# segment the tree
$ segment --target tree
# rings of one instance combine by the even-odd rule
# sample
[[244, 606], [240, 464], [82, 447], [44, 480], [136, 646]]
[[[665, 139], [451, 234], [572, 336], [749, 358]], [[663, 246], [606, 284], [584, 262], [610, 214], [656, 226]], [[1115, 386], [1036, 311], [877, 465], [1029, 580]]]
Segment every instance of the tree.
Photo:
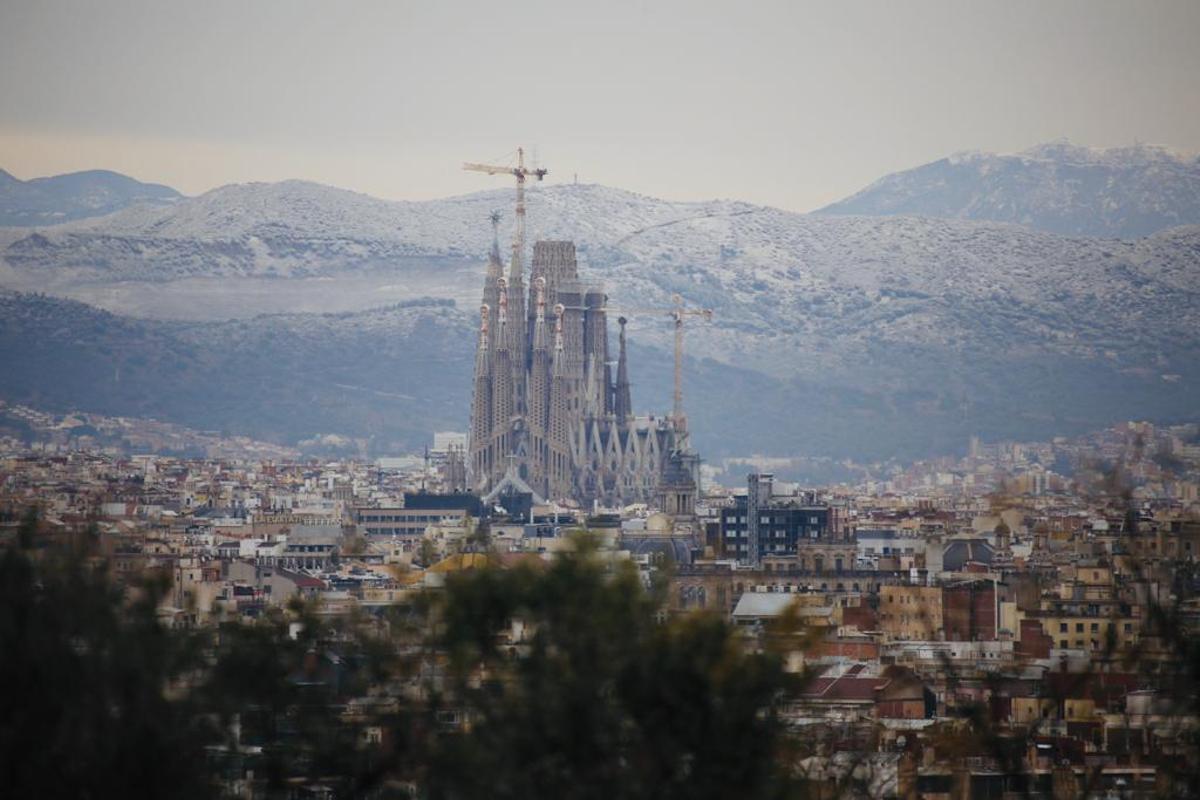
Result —
[[360, 556], [367, 552], [367, 541], [365, 537], [357, 535], [343, 537], [340, 549], [340, 555], [345, 556]]
[[203, 688], [204, 707], [220, 722], [226, 759], [237, 769], [252, 769], [267, 797], [288, 796], [292, 784], [321, 784], [347, 796], [372, 779], [374, 753], [360, 745], [364, 727], [379, 721], [367, 716], [348, 719], [342, 715], [344, 699], [367, 695], [371, 680], [379, 675], [385, 655], [374, 645], [361, 620], [351, 617], [329, 622], [319, 618], [315, 605], [296, 600], [285, 611], [277, 608], [252, 624], [224, 624], [212, 649], [213, 664]]
[[207, 797], [213, 793], [205, 768], [203, 746], [213, 738], [212, 728], [196, 706], [187, 679], [200, 664], [198, 641], [188, 634], [168, 632], [157, 620], [156, 609], [167, 588], [167, 579], [155, 576], [141, 583], [129, 598], [110, 580], [106, 564], [89, 551], [96, 531], [86, 531], [81, 539], [64, 549], [46, 548], [35, 511], [30, 511], [21, 524], [17, 543], [0, 554], [0, 784], [8, 797]]
[[[780, 797], [790, 787], [776, 761], [783, 737], [773, 704], [788, 682], [779, 658], [770, 654], [746, 655], [727, 623], [715, 615], [696, 615], [663, 624], [655, 621], [660, 598], [645, 590], [636, 570], [627, 564], [611, 569], [592, 548], [582, 547], [544, 568], [484, 569], [451, 577], [438, 607], [436, 644], [449, 658], [448, 683], [431, 708], [459, 711], [467, 726], [433, 740], [425, 783], [430, 797], [552, 797], [577, 798]], [[505, 643], [502, 634], [513, 620], [520, 620], [531, 633], [522, 641]]]
[[417, 559], [422, 567], [430, 567], [437, 559], [437, 550], [436, 546], [432, 540], [428, 538], [422, 538], [418, 548]]
[[490, 521], [487, 517], [476, 520], [468, 515], [464, 519], [464, 528], [468, 531], [464, 549], [468, 552], [488, 552], [492, 548], [491, 525]]

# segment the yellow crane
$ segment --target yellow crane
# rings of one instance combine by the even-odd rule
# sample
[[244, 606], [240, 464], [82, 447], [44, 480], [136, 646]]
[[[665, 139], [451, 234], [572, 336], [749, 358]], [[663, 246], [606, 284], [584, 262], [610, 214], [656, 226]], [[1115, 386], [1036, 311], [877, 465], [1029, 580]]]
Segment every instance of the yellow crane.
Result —
[[685, 317], [697, 317], [710, 322], [715, 314], [711, 308], [698, 308], [685, 306], [682, 296], [674, 293], [671, 298], [672, 303], [671, 307], [647, 308], [607, 308], [606, 311], [614, 311], [621, 314], [666, 314], [672, 318], [674, 326], [674, 378], [672, 419], [676, 430], [686, 435], [687, 425], [683, 407], [682, 377], [683, 361], [683, 337]]
[[540, 182], [549, 172], [543, 168], [527, 168], [524, 163], [524, 148], [517, 148], [518, 162], [516, 166], [496, 165], [468, 162], [463, 163], [463, 170], [485, 173], [489, 175], [506, 174], [513, 175], [516, 179], [516, 228], [514, 232], [513, 249], [514, 263], [519, 265], [523, 259], [525, 232], [525, 183], [528, 177], [533, 177]]

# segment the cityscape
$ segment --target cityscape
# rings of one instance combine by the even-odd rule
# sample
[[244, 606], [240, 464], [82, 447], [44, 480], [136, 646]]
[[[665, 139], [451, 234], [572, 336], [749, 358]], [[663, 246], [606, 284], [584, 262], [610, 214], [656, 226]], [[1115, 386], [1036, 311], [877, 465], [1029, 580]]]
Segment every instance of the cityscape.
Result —
[[[0, 65], [41, 64], [29, 87], [0, 79], [0, 548], [0, 797], [391, 798], [1095, 798], [1200, 798], [1200, 155], [1142, 140], [1141, 133], [1200, 148], [1197, 108], [1175, 113], [1197, 87], [1200, 14], [1187, 3], [1162, 3], [1154, 12], [1062, 2], [1044, 8], [878, 3], [866, 17], [821, 2], [767, 9], [523, 9], [556, 33], [490, 61], [475, 43], [532, 33], [500, 9], [424, 9], [365, 2], [338, 20], [326, 9], [266, 3], [253, 10], [15, 3], [0, 9]], [[822, 112], [819, 155], [737, 125], [802, 128], [765, 86], [790, 87], [788, 66]], [[699, 82], [729, 95], [693, 143], [680, 132]], [[829, 56], [822, 36], [862, 54], [865, 72], [808, 79]], [[473, 81], [501, 65], [524, 76], [519, 100]], [[394, 81], [404, 112], [379, 106], [375, 71]], [[85, 86], [79, 118], [60, 112], [69, 86]], [[893, 68], [911, 105], [888, 115]], [[1016, 91], [1037, 94], [1011, 115], [996, 110]], [[1097, 112], [1110, 91], [1139, 112]], [[400, 130], [405, 152], [386, 156], [377, 143]], [[142, 87], [154, 108], [122, 100], [124, 87]], [[1142, 60], [1133, 66], [1114, 56], [1113, 36]], [[228, 65], [211, 65], [213, 43], [229, 48]], [[88, 58], [110, 87], [79, 74]], [[997, 52], [1022, 68], [996, 75]], [[861, 125], [845, 116], [870, 97]], [[1050, 47], [1028, 30], [1062, 34]]]

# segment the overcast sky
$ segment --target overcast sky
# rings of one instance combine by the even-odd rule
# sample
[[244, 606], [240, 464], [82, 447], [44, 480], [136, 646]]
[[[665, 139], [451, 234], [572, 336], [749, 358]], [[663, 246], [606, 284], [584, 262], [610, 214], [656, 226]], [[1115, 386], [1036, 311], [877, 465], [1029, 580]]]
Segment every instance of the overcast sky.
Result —
[[229, 182], [304, 178], [400, 200], [444, 196], [498, 185], [501, 179], [461, 172], [461, 161], [506, 158], [520, 143], [534, 148], [555, 181], [597, 182], [678, 200], [729, 197], [806, 211], [847, 195], [881, 175], [967, 149], [1013, 151], [1056, 138], [1104, 146], [1149, 142], [1200, 151], [1200, 2], [826, 2], [690, 2], [595, 0], [588, 2], [224, 2], [0, 0], [0, 166], [21, 178], [89, 168], [110, 168], [195, 194]]

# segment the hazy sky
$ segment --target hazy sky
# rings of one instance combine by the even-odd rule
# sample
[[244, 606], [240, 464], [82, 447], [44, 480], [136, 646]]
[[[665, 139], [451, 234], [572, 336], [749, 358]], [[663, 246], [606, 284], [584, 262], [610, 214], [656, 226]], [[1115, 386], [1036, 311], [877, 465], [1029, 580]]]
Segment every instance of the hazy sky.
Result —
[[1106, 146], [1143, 141], [1200, 151], [1200, 1], [1180, 2], [782, 2], [620, 1], [558, 2], [225, 2], [0, 0], [0, 166], [22, 178], [95, 167], [110, 168], [194, 194], [228, 182], [305, 178], [392, 198], [421, 199], [503, 185], [500, 179], [461, 172], [461, 161], [502, 158], [519, 144], [534, 146], [555, 180], [605, 183], [673, 199], [730, 197], [806, 211], [840, 198], [883, 174], [966, 149], [1012, 151], [1055, 138]]

